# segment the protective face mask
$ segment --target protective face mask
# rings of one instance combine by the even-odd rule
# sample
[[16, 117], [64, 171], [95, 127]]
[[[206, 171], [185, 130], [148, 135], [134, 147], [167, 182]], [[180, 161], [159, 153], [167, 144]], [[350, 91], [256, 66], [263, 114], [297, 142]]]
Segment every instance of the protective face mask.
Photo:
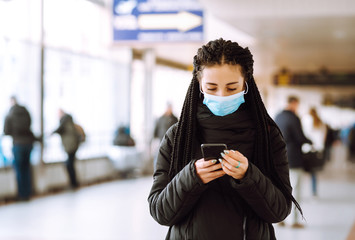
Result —
[[204, 94], [204, 98], [203, 102], [215, 116], [225, 116], [230, 114], [234, 112], [239, 108], [241, 104], [245, 102], [244, 96], [248, 91], [248, 85], [247, 88], [247, 92], [243, 91], [229, 96], [217, 96], [205, 93]]

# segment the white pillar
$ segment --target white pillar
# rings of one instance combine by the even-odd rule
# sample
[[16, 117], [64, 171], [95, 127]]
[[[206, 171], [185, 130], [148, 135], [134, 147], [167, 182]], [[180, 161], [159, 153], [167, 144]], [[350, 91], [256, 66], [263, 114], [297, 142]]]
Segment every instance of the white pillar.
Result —
[[144, 100], [144, 140], [145, 152], [146, 160], [150, 160], [151, 154], [151, 150], [150, 146], [153, 135], [153, 127], [154, 121], [153, 123], [152, 102], [152, 88], [154, 72], [155, 68], [156, 58], [155, 53], [153, 49], [146, 49], [143, 54], [143, 59], [145, 67], [145, 71], [144, 76], [145, 79], [144, 84], [144, 95], [145, 93]]

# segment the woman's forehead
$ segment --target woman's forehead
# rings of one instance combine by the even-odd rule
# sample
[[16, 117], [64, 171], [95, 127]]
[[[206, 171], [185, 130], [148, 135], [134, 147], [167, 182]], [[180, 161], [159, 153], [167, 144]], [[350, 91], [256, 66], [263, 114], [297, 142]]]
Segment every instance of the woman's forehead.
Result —
[[223, 65], [216, 65], [205, 67], [202, 72], [202, 78], [203, 82], [216, 81], [231, 81], [242, 80], [242, 76], [241, 69], [240, 65], [233, 65], [225, 64]]

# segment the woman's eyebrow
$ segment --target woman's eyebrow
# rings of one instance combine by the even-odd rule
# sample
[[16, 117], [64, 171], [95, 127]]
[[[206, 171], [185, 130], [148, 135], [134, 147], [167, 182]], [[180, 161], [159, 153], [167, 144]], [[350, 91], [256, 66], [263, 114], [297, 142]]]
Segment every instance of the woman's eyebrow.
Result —
[[213, 85], [217, 86], [218, 84], [210, 82], [206, 82], [206, 84]]
[[231, 82], [229, 83], [225, 84], [227, 85], [231, 85], [239, 83], [240, 82]]

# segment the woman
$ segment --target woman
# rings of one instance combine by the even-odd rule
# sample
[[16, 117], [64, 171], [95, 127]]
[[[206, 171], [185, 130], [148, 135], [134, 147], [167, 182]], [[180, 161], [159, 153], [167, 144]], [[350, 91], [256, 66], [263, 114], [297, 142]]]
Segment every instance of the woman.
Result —
[[[272, 223], [281, 222], [290, 212], [292, 200], [301, 209], [292, 196], [289, 180], [289, 172], [285, 144], [278, 128], [265, 109], [253, 77], [253, 60], [250, 51], [234, 42], [219, 39], [210, 42], [199, 49], [194, 59], [193, 78], [187, 93], [179, 122], [168, 130], [161, 144], [155, 168], [153, 185], [148, 198], [151, 215], [160, 224], [170, 226], [166, 239], [276, 239]], [[225, 143], [229, 149], [220, 155], [219, 163], [216, 159], [204, 161], [200, 148], [201, 143]]]
[[[306, 115], [303, 120], [304, 131], [306, 136], [312, 141], [312, 149], [318, 152], [322, 153], [323, 156], [324, 152], [324, 148], [326, 137], [327, 132], [327, 128], [319, 116], [315, 107], [311, 107], [309, 111], [309, 115]], [[317, 183], [317, 176], [316, 171], [321, 170], [319, 169], [314, 169], [309, 173], [311, 173], [312, 187], [312, 194], [314, 198], [318, 198]], [[305, 152], [307, 152], [311, 149], [307, 149], [305, 150], [309, 150]], [[326, 161], [323, 158], [324, 162]]]

